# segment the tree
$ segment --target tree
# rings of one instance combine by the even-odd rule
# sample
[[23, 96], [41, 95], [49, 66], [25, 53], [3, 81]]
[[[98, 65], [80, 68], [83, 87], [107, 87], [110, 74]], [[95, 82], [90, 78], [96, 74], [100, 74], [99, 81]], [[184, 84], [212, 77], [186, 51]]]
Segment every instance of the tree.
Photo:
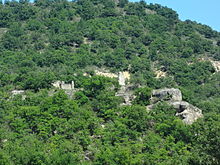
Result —
[[147, 87], [143, 87], [145, 88], [138, 88], [135, 92], [136, 97], [134, 101], [135, 104], [143, 105], [145, 106], [150, 104], [150, 99], [152, 91], [152, 89]]
[[195, 145], [194, 150], [194, 155], [195, 157], [190, 160], [194, 163], [198, 163], [198, 162], [202, 163], [215, 164], [219, 164], [220, 160], [220, 151], [218, 146], [220, 145], [220, 141], [218, 137], [220, 136], [219, 134], [220, 132], [219, 115], [215, 114], [216, 113], [211, 113], [204, 117], [205, 118], [201, 120], [193, 125], [192, 129], [194, 132], [194, 139], [193, 144]]
[[118, 6], [122, 8], [123, 8], [130, 2], [127, 0], [119, 0]]

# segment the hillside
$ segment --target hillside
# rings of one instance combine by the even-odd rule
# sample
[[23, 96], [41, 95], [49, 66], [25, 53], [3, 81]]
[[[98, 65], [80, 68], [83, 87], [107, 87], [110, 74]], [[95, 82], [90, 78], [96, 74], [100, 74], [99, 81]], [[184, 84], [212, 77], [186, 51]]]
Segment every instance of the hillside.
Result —
[[146, 165], [162, 164], [171, 165], [178, 164], [189, 165], [220, 164], [220, 37], [220, 33], [211, 29], [209, 26], [188, 20], [182, 22], [178, 17], [178, 13], [169, 8], [156, 4], [149, 4], [143, 1], [133, 3], [126, 0], [75, 0], [71, 2], [64, 0], [37, 0], [33, 3], [22, 1], [5, 1], [5, 4], [0, 3], [0, 165], [33, 164], [37, 165], [102, 164], [111, 165], [116, 164], [125, 165], [129, 164]]

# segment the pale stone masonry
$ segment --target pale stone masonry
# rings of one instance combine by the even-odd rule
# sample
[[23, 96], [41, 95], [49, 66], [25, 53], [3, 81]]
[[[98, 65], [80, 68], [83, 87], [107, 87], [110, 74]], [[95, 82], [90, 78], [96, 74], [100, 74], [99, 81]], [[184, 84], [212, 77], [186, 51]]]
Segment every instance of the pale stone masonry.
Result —
[[66, 90], [73, 90], [74, 88], [74, 81], [71, 81], [71, 83], [66, 83], [63, 81], [57, 81], [51, 84], [56, 88]]

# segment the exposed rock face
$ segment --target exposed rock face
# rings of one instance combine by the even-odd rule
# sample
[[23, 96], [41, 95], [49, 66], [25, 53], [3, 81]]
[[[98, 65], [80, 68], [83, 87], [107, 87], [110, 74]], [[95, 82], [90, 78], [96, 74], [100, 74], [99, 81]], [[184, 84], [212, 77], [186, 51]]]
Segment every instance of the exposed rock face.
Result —
[[199, 118], [203, 117], [202, 112], [203, 111], [198, 108], [192, 105], [187, 102], [183, 101], [178, 101], [176, 102], [170, 102], [170, 106], [171, 104], [177, 111], [176, 116], [178, 116], [182, 119], [184, 123], [188, 124], [192, 124], [194, 122]]
[[152, 94], [152, 98], [151, 99], [152, 103], [155, 103], [159, 101], [182, 101], [182, 94], [180, 90], [179, 89], [169, 88], [171, 89], [166, 88], [165, 89], [153, 90]]
[[118, 78], [118, 75], [117, 74], [111, 73], [107, 71], [101, 71], [95, 70], [95, 74], [101, 76], [112, 78]]
[[220, 72], [220, 61], [214, 61], [210, 60], [212, 64], [215, 69], [216, 72]]
[[119, 85], [124, 86], [126, 85], [126, 80], [130, 80], [130, 73], [126, 71], [124, 72], [119, 72], [118, 78], [119, 82]]
[[189, 102], [182, 101], [182, 94], [180, 90], [178, 89], [173, 89], [175, 88], [167, 89], [168, 88], [164, 89], [155, 90], [152, 92], [152, 96], [151, 100], [152, 104], [146, 107], [150, 110], [155, 106], [157, 102], [161, 101], [165, 101], [169, 104], [173, 106], [176, 110], [176, 116], [178, 116], [182, 119], [184, 123], [188, 124], [192, 124], [194, 122], [199, 118], [203, 117], [202, 112], [200, 109], [188, 103]]
[[74, 88], [74, 82], [72, 81], [71, 83], [67, 84], [63, 81], [57, 81], [52, 84], [55, 88], [66, 90], [73, 90]]
[[156, 70], [158, 71], [155, 71], [156, 77], [157, 79], [162, 78], [167, 76], [167, 73], [160, 70]]

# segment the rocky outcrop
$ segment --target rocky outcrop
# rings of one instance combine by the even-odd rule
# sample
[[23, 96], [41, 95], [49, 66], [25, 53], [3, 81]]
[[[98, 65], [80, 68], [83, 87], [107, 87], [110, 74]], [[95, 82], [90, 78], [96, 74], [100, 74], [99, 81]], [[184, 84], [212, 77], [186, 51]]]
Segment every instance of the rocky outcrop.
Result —
[[166, 88], [165, 89], [153, 90], [151, 100], [151, 105], [147, 106], [147, 109], [150, 110], [159, 102], [164, 101], [168, 103], [169, 105], [173, 106], [176, 110], [176, 116], [178, 116], [182, 119], [184, 123], [188, 124], [192, 124], [194, 122], [199, 118], [203, 117], [202, 110], [188, 103], [189, 102], [182, 101], [182, 94], [180, 90], [179, 89], [169, 88], [171, 89]]
[[155, 74], [157, 79], [166, 77], [167, 75], [167, 73], [160, 70], [156, 70], [158, 71], [155, 71]]
[[182, 101], [182, 94], [180, 90], [179, 89], [171, 88], [164, 88], [166, 89], [153, 90], [151, 100], [152, 103], [155, 103], [159, 101]]
[[199, 118], [203, 117], [202, 112], [203, 111], [198, 108], [192, 105], [187, 102], [183, 101], [177, 101], [175, 102], [170, 102], [169, 104], [173, 106], [176, 110], [177, 111], [176, 116], [178, 116], [182, 119], [184, 123], [188, 124], [192, 124], [194, 122]]
[[101, 76], [112, 78], [118, 78], [118, 75], [117, 74], [106, 71], [103, 71], [95, 70], [95, 74]]
[[215, 69], [216, 72], [220, 72], [220, 61], [214, 61], [210, 60], [210, 61]]
[[118, 78], [119, 84], [119, 85], [124, 86], [126, 85], [126, 81], [129, 81], [130, 79], [130, 73], [126, 71], [124, 72], [119, 72]]

